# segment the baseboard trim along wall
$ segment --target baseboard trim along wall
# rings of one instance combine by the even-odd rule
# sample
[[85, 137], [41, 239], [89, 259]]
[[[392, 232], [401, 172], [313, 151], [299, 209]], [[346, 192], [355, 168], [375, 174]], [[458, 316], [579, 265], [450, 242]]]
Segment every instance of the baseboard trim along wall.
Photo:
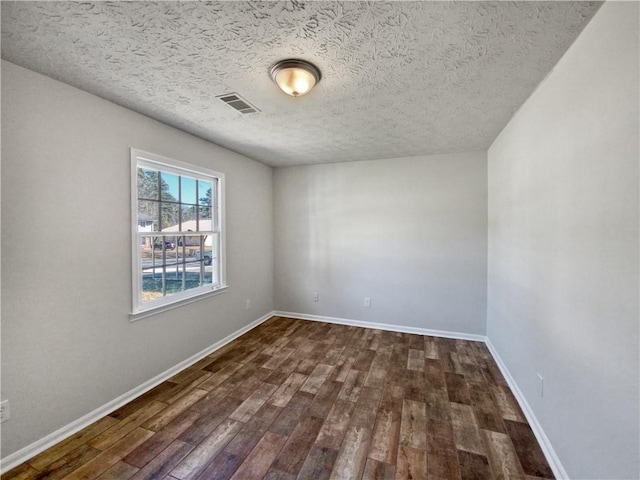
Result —
[[406, 333], [484, 342], [495, 360], [524, 413], [556, 478], [561, 479], [569, 479], [550, 442], [517, 384], [489, 339], [485, 335], [470, 334], [377, 323], [364, 321], [280, 311], [273, 311], [263, 316], [162, 373], [80, 418], [37, 441], [9, 455], [1, 460], [0, 473], [4, 473], [72, 435], [131, 401], [247, 332], [274, 316], [330, 323]]
[[390, 331], [440, 337], [467, 340], [484, 342], [486, 338], [484, 335], [426, 329], [417, 327], [403, 326], [347, 319], [321, 316], [289, 312], [277, 311], [273, 314], [281, 317], [294, 318], [298, 319], [315, 321], [368, 328]]
[[1, 459], [0, 472], [2, 474], [39, 454], [43, 451], [62, 441], [105, 416], [109, 414], [160, 384], [208, 355], [221, 348], [243, 334], [256, 327], [274, 316], [274, 312], [270, 312], [215, 343], [140, 385], [78, 419], [35, 442]]
[[553, 472], [556, 479], [560, 480], [569, 478], [549, 440], [533, 412], [525, 397], [495, 348], [487, 336], [485, 343], [497, 364], [520, 406], [540, 446]]

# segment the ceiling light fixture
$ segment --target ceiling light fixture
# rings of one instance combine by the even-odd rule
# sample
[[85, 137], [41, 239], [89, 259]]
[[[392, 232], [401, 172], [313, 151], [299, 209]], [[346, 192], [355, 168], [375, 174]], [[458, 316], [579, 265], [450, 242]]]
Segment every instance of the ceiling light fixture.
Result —
[[287, 59], [278, 62], [270, 68], [270, 75], [273, 81], [278, 85], [281, 90], [287, 94], [295, 97], [304, 95], [310, 91], [321, 79], [321, 74], [318, 68], [312, 64], [303, 60], [291, 59]]

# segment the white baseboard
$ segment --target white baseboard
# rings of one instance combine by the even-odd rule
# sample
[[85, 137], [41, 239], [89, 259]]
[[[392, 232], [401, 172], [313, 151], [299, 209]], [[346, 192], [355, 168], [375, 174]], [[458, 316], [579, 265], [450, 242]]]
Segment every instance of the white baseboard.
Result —
[[501, 371], [524, 413], [531, 428], [553, 472], [556, 479], [560, 480], [569, 478], [556, 453], [522, 392], [495, 348], [488, 337], [485, 342], [496, 363]]
[[484, 342], [486, 338], [484, 335], [426, 329], [417, 327], [403, 326], [363, 321], [332, 317], [328, 317], [291, 312], [275, 311], [274, 314], [278, 316], [292, 318], [330, 323], [376, 329], [390, 331], [448, 338]]
[[192, 356], [140, 385], [78, 419], [35, 442], [1, 459], [0, 473], [4, 474], [7, 471], [27, 461], [43, 451], [64, 440], [79, 431], [126, 404], [210, 354], [274, 316], [275, 312], [270, 312]]

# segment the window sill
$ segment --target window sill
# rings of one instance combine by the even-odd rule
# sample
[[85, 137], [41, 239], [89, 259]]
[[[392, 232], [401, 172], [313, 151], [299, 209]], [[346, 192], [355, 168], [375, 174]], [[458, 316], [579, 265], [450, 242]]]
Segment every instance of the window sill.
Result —
[[129, 321], [132, 322], [158, 314], [192, 303], [227, 292], [228, 286], [226, 285], [210, 291], [202, 293], [192, 297], [169, 304], [156, 307], [151, 309], [129, 314]]

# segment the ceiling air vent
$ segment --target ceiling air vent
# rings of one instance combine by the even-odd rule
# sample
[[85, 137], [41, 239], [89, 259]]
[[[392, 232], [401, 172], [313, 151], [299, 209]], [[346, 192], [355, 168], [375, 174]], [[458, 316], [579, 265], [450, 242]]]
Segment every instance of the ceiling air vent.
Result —
[[236, 93], [231, 93], [216, 97], [221, 99], [225, 103], [239, 112], [243, 114], [247, 114], [260, 112], [261, 111], [251, 104], [245, 99]]

